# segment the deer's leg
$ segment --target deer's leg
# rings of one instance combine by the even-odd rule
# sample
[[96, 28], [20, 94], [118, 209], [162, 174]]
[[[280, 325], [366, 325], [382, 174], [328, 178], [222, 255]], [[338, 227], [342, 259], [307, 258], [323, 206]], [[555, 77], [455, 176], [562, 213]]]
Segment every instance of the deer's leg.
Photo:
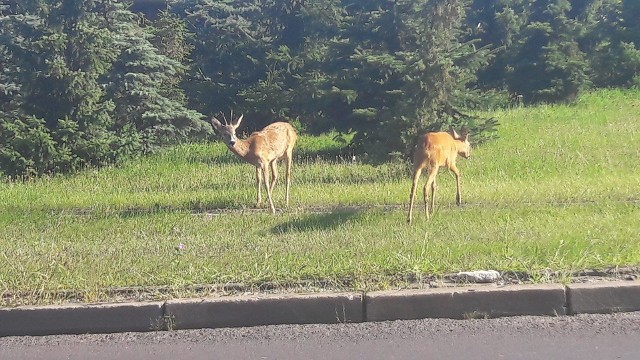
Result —
[[273, 203], [272, 196], [271, 188], [269, 185], [269, 167], [266, 163], [262, 165], [262, 170], [268, 199], [271, 210], [272, 213], [275, 214], [275, 208]]
[[271, 183], [270, 188], [272, 192], [275, 187], [275, 185], [277, 181], [278, 177], [277, 163], [277, 159], [275, 160], [274, 160], [270, 163], [271, 171]]
[[451, 164], [449, 168], [454, 173], [456, 181], [456, 203], [458, 206], [462, 204], [461, 197], [461, 185], [460, 181], [461, 175], [459, 170], [458, 169], [455, 164]]
[[415, 195], [415, 190], [416, 190], [419, 179], [422, 172], [422, 167], [416, 167], [418, 168], [414, 168], [412, 185], [410, 193], [410, 197], [409, 210], [407, 221], [409, 225], [410, 224], [412, 223], [412, 215], [414, 203]]
[[[438, 166], [430, 166], [428, 178], [423, 190], [425, 215], [428, 221], [430, 214], [430, 210], [428, 206], [428, 190], [431, 189], [432, 191], [432, 195], [435, 196], [435, 190], [434, 185], [436, 176], [438, 172]], [[431, 210], [433, 210], [434, 200], [432, 197], [432, 203]]]
[[262, 200], [261, 190], [262, 186], [262, 175], [261, 171], [259, 167], [256, 167], [256, 173], [257, 193], [257, 206], [259, 206], [261, 204]]
[[285, 160], [286, 162], [286, 176], [285, 174], [286, 180], [286, 206], [290, 205], [289, 204], [289, 193], [290, 189], [291, 179], [292, 157], [292, 149], [288, 151], [287, 151]]
[[433, 210], [435, 206], [435, 199], [436, 189], [437, 185], [436, 184], [437, 182], [435, 177], [434, 176], [434, 181], [432, 182], [431, 189], [431, 200], [429, 210], [430, 213], [433, 213]]

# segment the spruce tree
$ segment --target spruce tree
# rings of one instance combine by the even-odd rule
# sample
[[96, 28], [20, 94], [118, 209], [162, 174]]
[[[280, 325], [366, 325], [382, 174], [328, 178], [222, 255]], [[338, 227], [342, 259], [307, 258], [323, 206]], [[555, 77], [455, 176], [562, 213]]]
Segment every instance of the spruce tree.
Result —
[[[182, 99], [172, 98], [176, 84], [168, 80], [180, 72], [181, 64], [159, 53], [149, 41], [147, 32], [140, 28], [137, 17], [128, 11], [125, 4], [111, 0], [79, 1], [30, 0], [12, 3], [2, 8], [0, 19], [0, 55], [2, 59], [2, 94], [0, 98], [0, 136], [4, 145], [0, 151], [0, 166], [6, 175], [35, 174], [64, 171], [108, 163], [183, 138], [189, 134], [209, 129], [198, 113], [186, 109]], [[22, 146], [32, 140], [44, 145]]]
[[525, 102], [554, 102], [575, 99], [579, 92], [591, 87], [591, 69], [584, 41], [589, 28], [588, 18], [600, 1], [538, 0], [534, 1], [512, 0], [504, 0], [492, 2], [492, 6], [485, 6], [485, 2], [476, 0], [472, 19], [482, 43], [489, 45], [501, 50], [487, 68], [479, 73], [479, 85], [485, 89], [491, 88], [508, 91], [509, 93], [522, 95]]
[[636, 20], [640, 15], [640, 3], [630, 0], [618, 1], [604, 1], [602, 6], [598, 8], [594, 15], [593, 24], [587, 34], [585, 43], [591, 55], [589, 60], [594, 73], [593, 80], [596, 86], [603, 87], [615, 86], [620, 87], [640, 86], [640, 26]]
[[[102, 20], [93, 13], [101, 4], [92, 3], [41, 1], [17, 2], [0, 17], [1, 48], [8, 68], [13, 69], [12, 83], [17, 84], [10, 93], [11, 98], [12, 116], [4, 119], [0, 129], [8, 144], [5, 152], [12, 152], [15, 159], [3, 158], [3, 163], [16, 163], [2, 167], [10, 175], [23, 174], [39, 174], [49, 171], [65, 170], [86, 163], [100, 163], [107, 157], [110, 144], [116, 139], [104, 129], [110, 124], [111, 103], [103, 97], [104, 92], [97, 79], [109, 70], [110, 64], [117, 55], [112, 46], [113, 42], [108, 32], [101, 29]], [[39, 129], [55, 146], [42, 147], [42, 151], [26, 151], [16, 143], [29, 140], [35, 136], [27, 131], [30, 126]], [[57, 132], [65, 133], [71, 130], [77, 131], [74, 137], [58, 137]], [[69, 144], [63, 140], [71, 138], [75, 141]], [[73, 119], [75, 126], [69, 126], [69, 119]], [[15, 161], [19, 154], [25, 161]]]
[[189, 84], [185, 88], [192, 107], [205, 114], [223, 111], [238, 110], [238, 92], [250, 87], [265, 75], [265, 61], [266, 48], [270, 39], [265, 38], [265, 31], [259, 25], [255, 19], [261, 15], [258, 1], [246, 0], [199, 0], [192, 2], [180, 2], [172, 4], [171, 12], [185, 18], [190, 26], [188, 30], [194, 32], [192, 59], [194, 63]]
[[120, 49], [120, 55], [113, 63], [113, 68], [105, 78], [107, 96], [114, 101], [114, 128], [118, 133], [120, 138], [127, 139], [128, 151], [135, 152], [139, 150], [146, 152], [154, 151], [156, 147], [171, 143], [201, 133], [210, 131], [210, 127], [203, 120], [202, 114], [186, 108], [180, 95], [179, 84], [176, 80], [180, 78], [184, 72], [184, 67], [180, 62], [160, 53], [153, 45], [150, 40], [153, 34], [138, 26], [135, 15], [127, 11], [120, 11], [113, 14], [114, 21], [111, 28], [115, 35], [116, 42]]
[[357, 9], [350, 9], [349, 18], [350, 24], [348, 44], [353, 44], [348, 70], [342, 74], [338, 89], [343, 96], [343, 104], [351, 105], [351, 128], [356, 131], [355, 144], [374, 158], [387, 158], [392, 152], [408, 155], [418, 134], [447, 127], [451, 124], [458, 126], [465, 124], [472, 127], [472, 131], [490, 136], [495, 122], [481, 119], [474, 119], [464, 114], [465, 85], [475, 80], [475, 72], [489, 60], [490, 53], [485, 47], [476, 48], [472, 40], [464, 41], [461, 36], [464, 29], [466, 1], [456, 1], [404, 0], [406, 1], [365, 2]]
[[420, 132], [466, 122], [477, 130], [483, 129], [459, 112], [469, 95], [463, 90], [466, 84], [473, 81], [476, 70], [485, 64], [490, 55], [484, 47], [475, 48], [472, 40], [459, 42], [464, 20], [466, 1], [388, 0], [369, 0], [352, 3], [337, 1], [315, 2], [275, 0], [269, 1], [224, 1], [201, 0], [194, 4], [183, 4], [172, 7], [175, 14], [187, 14], [193, 31], [197, 33], [194, 54], [200, 82], [189, 85], [188, 95], [202, 105], [203, 112], [227, 111], [233, 109], [253, 113], [253, 127], [257, 128], [276, 118], [300, 119], [300, 124], [310, 131], [335, 130], [356, 133], [353, 144], [373, 157], [382, 158], [393, 152], [407, 153], [416, 135]]

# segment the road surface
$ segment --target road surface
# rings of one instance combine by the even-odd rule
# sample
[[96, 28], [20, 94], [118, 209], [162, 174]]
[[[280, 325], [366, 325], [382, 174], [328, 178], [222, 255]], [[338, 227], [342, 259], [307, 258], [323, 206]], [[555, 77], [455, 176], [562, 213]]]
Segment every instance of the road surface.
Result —
[[475, 359], [583, 359], [640, 359], [640, 312], [610, 315], [585, 315], [555, 318], [545, 317], [519, 317], [485, 320], [459, 320], [435, 319], [355, 324], [323, 325], [291, 325], [228, 329], [213, 329], [161, 332], [92, 335], [0, 338], [0, 359], [264, 359]]

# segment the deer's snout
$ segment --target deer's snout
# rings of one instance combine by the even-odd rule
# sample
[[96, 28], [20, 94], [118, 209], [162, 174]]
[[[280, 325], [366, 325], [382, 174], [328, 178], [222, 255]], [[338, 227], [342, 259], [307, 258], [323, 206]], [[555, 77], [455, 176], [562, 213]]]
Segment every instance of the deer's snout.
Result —
[[234, 140], [230, 140], [229, 143], [229, 145], [233, 147], [235, 145], [236, 141]]

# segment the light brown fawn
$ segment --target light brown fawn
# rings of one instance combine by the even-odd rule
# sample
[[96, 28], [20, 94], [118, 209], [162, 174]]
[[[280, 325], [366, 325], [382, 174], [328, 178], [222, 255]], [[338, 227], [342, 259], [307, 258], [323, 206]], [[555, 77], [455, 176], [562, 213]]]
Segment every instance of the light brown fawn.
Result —
[[[451, 128], [449, 132], [431, 132], [424, 135], [419, 139], [414, 152], [413, 161], [413, 181], [410, 194], [410, 200], [408, 217], [407, 222], [411, 225], [415, 193], [418, 182], [423, 169], [428, 168], [428, 178], [423, 190], [424, 194], [424, 202], [426, 218], [429, 219], [430, 214], [433, 210], [435, 203], [436, 176], [440, 166], [446, 166], [455, 174], [457, 190], [456, 197], [456, 204], [461, 205], [461, 199], [460, 172], [456, 166], [456, 160], [458, 155], [468, 158], [472, 149], [468, 139], [468, 131], [465, 127], [461, 130], [460, 134]], [[431, 188], [431, 201], [430, 206], [427, 206], [428, 200], [428, 188]]]
[[[277, 161], [283, 158], [286, 162], [286, 203], [288, 207], [291, 178], [292, 152], [297, 139], [297, 135], [294, 129], [288, 122], [275, 122], [258, 131], [253, 133], [246, 139], [237, 139], [236, 130], [243, 118], [242, 114], [238, 119], [228, 124], [224, 125], [213, 116], [211, 120], [213, 126], [221, 135], [224, 142], [231, 151], [242, 159], [256, 167], [257, 195], [257, 205], [261, 204], [262, 200], [261, 191], [261, 185], [263, 178], [271, 211], [275, 214], [275, 209], [272, 197], [272, 191], [278, 178]], [[269, 181], [269, 167], [271, 171], [271, 181]]]

